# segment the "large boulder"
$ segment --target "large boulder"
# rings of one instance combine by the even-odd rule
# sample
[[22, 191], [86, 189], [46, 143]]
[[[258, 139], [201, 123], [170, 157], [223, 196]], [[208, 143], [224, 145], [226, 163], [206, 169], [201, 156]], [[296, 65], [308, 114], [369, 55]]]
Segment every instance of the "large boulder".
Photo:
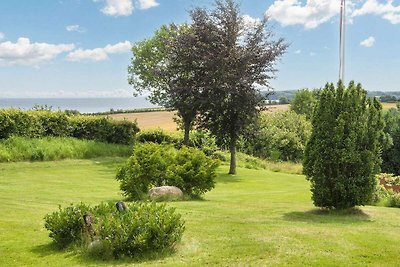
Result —
[[181, 200], [183, 197], [183, 192], [178, 187], [172, 186], [162, 186], [160, 187], [155, 187], [149, 190], [149, 195], [150, 199], [155, 200], [161, 201], [164, 200]]

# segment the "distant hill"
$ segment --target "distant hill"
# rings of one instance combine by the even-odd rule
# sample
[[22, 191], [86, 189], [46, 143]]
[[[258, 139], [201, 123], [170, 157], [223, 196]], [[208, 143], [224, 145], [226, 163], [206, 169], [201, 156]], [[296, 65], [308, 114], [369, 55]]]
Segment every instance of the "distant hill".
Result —
[[[287, 98], [289, 101], [293, 99], [295, 95], [298, 90], [286, 90], [282, 91], [273, 91], [271, 95], [271, 92], [263, 91], [262, 92], [263, 95], [267, 95], [269, 93], [268, 99], [272, 101], [274, 101], [278, 100], [283, 97]], [[392, 100], [397, 99], [397, 101], [400, 101], [400, 91], [367, 91], [369, 97], [382, 97], [386, 99], [390, 99], [392, 96]], [[383, 101], [386, 102], [388, 101]]]

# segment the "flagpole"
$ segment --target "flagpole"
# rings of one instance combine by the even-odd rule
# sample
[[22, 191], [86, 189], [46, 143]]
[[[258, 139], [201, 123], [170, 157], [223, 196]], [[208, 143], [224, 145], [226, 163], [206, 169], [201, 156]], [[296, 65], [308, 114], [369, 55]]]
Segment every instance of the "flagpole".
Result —
[[339, 67], [339, 80], [341, 80], [344, 82], [345, 61], [345, 39], [346, 19], [346, 4], [345, 0], [341, 0], [340, 17], [340, 35], [339, 39], [340, 43], [339, 48], [339, 62], [340, 60]]

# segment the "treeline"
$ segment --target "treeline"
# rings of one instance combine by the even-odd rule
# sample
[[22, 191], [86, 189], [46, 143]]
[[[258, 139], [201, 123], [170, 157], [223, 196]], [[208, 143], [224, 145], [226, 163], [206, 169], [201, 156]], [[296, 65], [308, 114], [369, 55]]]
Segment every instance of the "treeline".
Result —
[[72, 116], [60, 111], [38, 110], [24, 111], [17, 109], [0, 109], [0, 139], [6, 139], [12, 136], [19, 136], [28, 138], [53, 137], [72, 137], [80, 139], [93, 140], [110, 143], [123, 144], [130, 144], [134, 139], [135, 134], [139, 131], [137, 124], [129, 121], [115, 121], [109, 118], [105, 117], [86, 116], [82, 115]]
[[[267, 99], [272, 102], [281, 103], [282, 103], [283, 105], [282, 100], [291, 102], [290, 101], [294, 99], [298, 91], [304, 90], [305, 89], [301, 89], [297, 90], [289, 90], [275, 91], [271, 92], [269, 91], [262, 91], [262, 93], [266, 99]], [[382, 102], [395, 102], [400, 101], [400, 91], [367, 91], [368, 98], [369, 97], [377, 97]]]

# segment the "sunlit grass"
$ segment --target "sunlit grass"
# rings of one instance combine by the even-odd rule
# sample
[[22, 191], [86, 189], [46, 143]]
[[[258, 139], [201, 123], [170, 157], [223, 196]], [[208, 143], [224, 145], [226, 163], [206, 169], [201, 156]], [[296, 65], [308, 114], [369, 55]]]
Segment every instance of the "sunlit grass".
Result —
[[[172, 202], [169, 206], [175, 206], [186, 222], [186, 229], [182, 241], [178, 246], [175, 254], [162, 258], [147, 260], [135, 264], [160, 266], [266, 266], [270, 265], [287, 266], [398, 266], [398, 250], [400, 242], [400, 209], [377, 207], [368, 207], [342, 212], [332, 212], [315, 209], [310, 200], [309, 185], [302, 175], [287, 174], [269, 171], [239, 168], [236, 176], [227, 176], [228, 166], [222, 166], [219, 171], [219, 178], [215, 189], [204, 196], [202, 201]], [[133, 265], [129, 260], [106, 262], [82, 256], [71, 251], [59, 251], [53, 246], [43, 225], [44, 215], [57, 209], [59, 204], [63, 206], [81, 201], [93, 204], [103, 201], [116, 201], [121, 199], [118, 182], [114, 179], [117, 167], [126, 159], [120, 158], [108, 158], [92, 160], [70, 160], [54, 162], [18, 163], [0, 163], [0, 212], [0, 266], [74, 266], [113, 265], [124, 266]]]

